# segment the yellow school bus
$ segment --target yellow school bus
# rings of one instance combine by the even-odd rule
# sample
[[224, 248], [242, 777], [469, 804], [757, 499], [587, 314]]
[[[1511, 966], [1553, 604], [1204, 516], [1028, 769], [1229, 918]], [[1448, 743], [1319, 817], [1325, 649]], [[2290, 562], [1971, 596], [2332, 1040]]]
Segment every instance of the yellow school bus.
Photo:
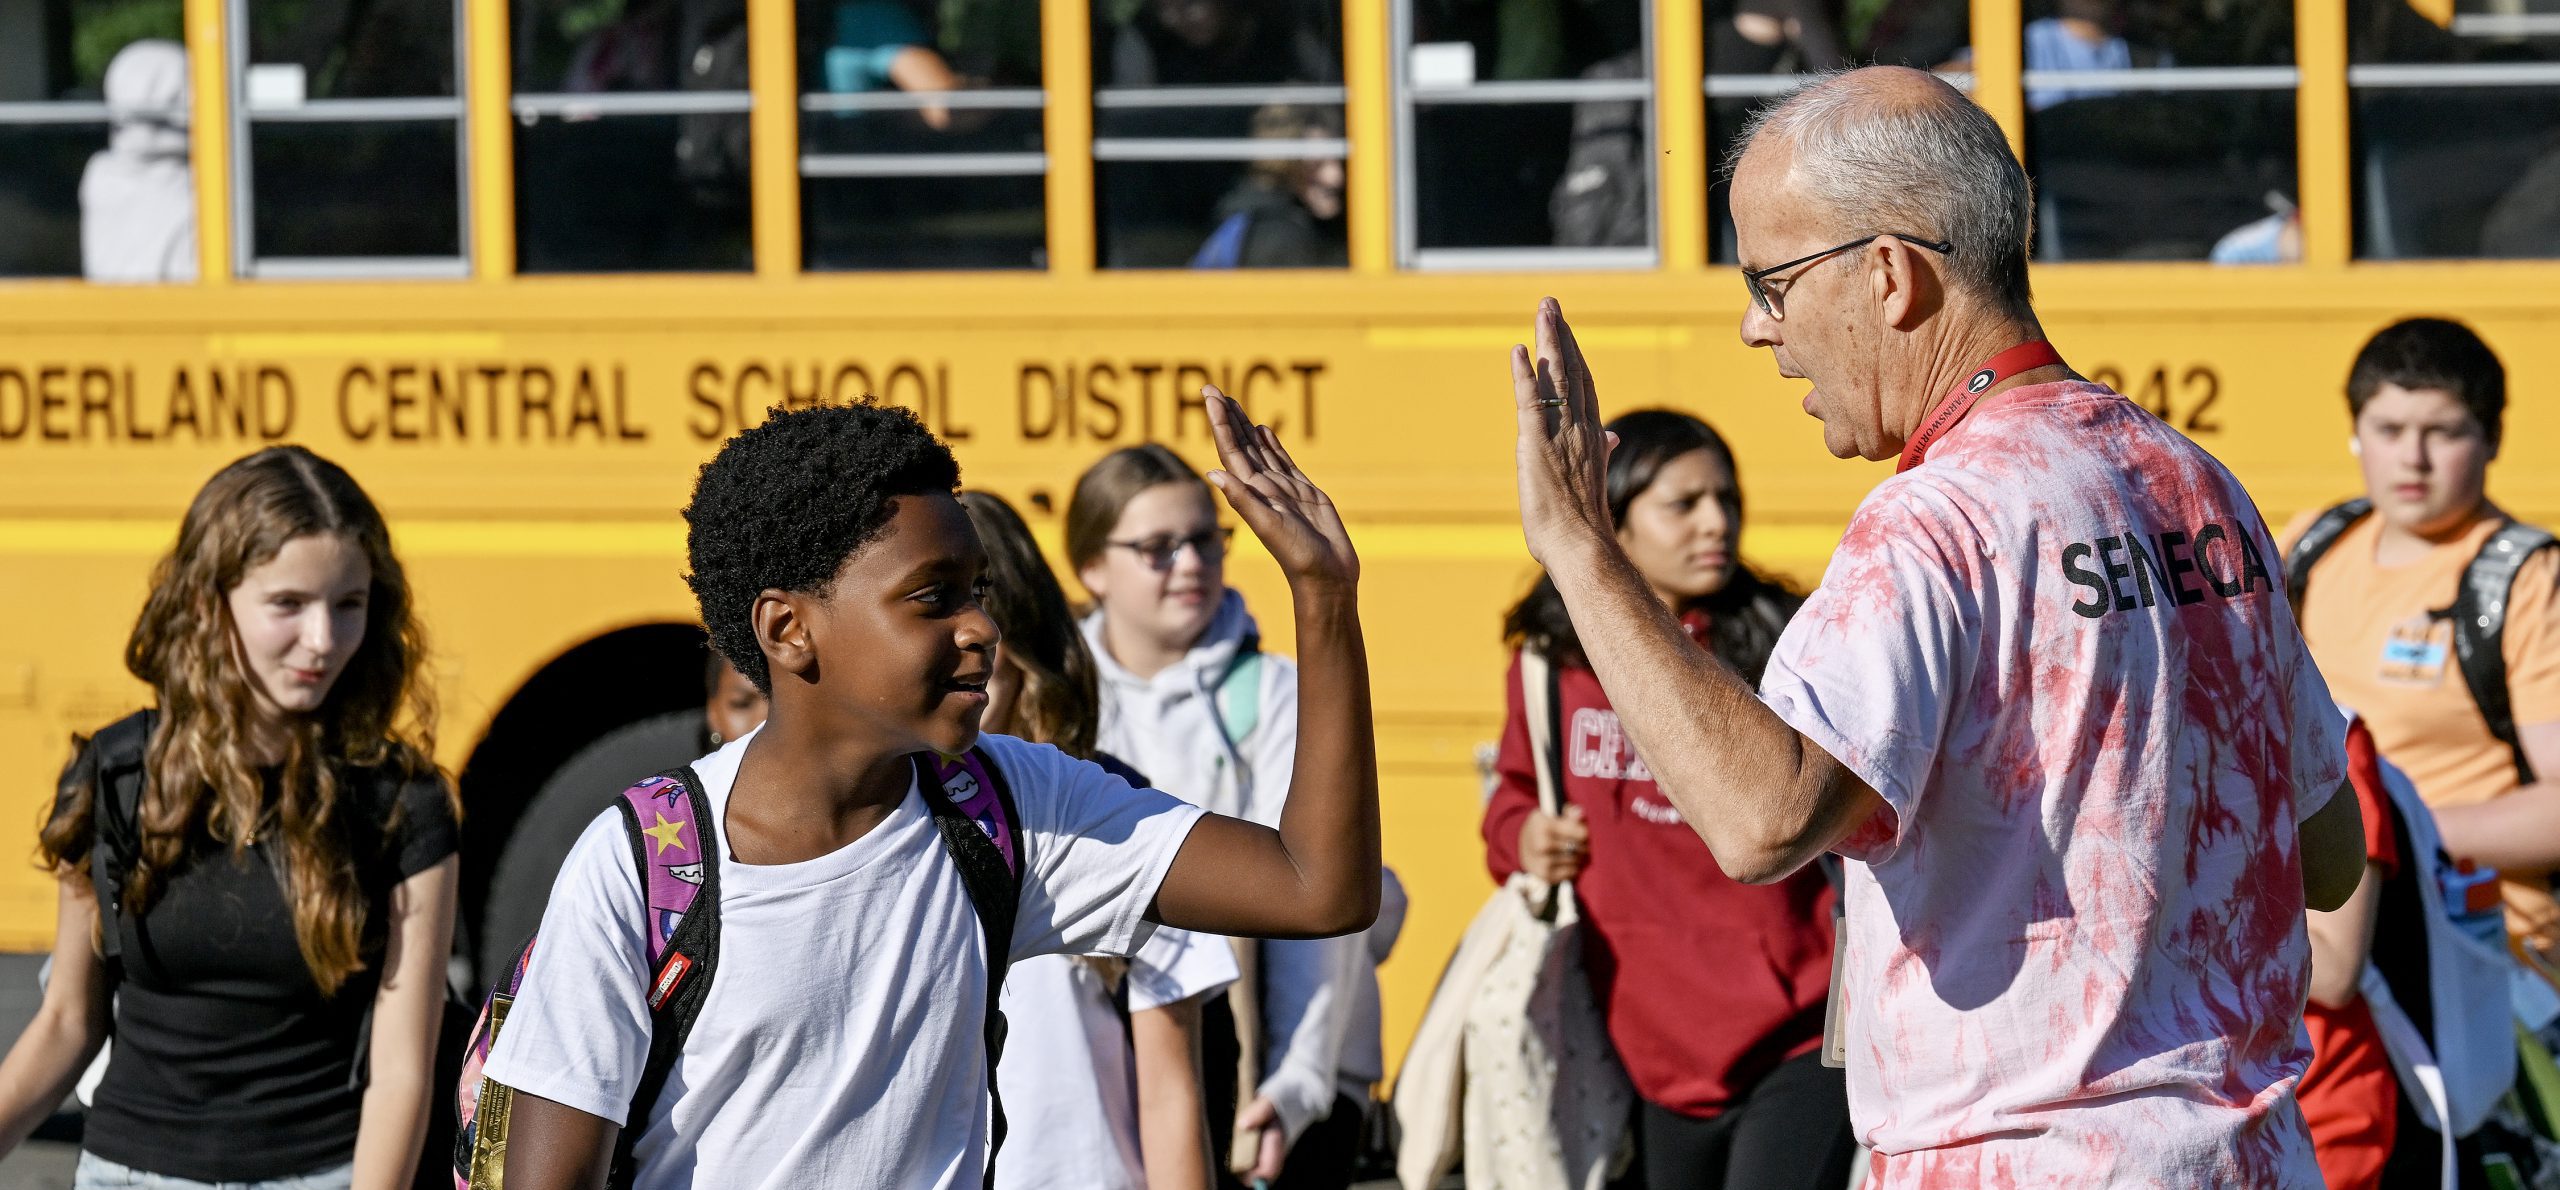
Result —
[[[572, 755], [616, 727], [700, 704], [702, 667], [678, 514], [699, 463], [772, 406], [872, 397], [914, 407], [959, 451], [966, 483], [1009, 497], [1053, 543], [1073, 477], [1104, 450], [1153, 438], [1208, 460], [1198, 386], [1215, 382], [1274, 425], [1355, 522], [1376, 677], [1388, 854], [1413, 909], [1384, 979], [1389, 1053], [1408, 1036], [1458, 932], [1485, 895], [1475, 750], [1500, 727], [1500, 613], [1534, 576], [1515, 527], [1506, 355], [1541, 293], [1564, 299], [1614, 410], [1672, 404], [1708, 416], [1736, 443], [1749, 500], [1748, 558], [1808, 586], [1879, 466], [1830, 460], [1789, 383], [1734, 334], [1743, 305], [1715, 163], [1747, 107], [1844, 58], [1943, 68], [2003, 123], [2039, 181], [2038, 304], [2066, 357], [2149, 405], [2228, 461], [2276, 519], [2353, 489], [2341, 381], [2364, 335], [2411, 312], [2466, 317], [2505, 355], [2517, 394], [2492, 492], [2525, 516], [2560, 516], [2560, 284], [2546, 233], [2560, 95], [2560, 18], [2541, 0], [2267, 0], [2155, 5], [1939, 0], [1824, 6], [1651, 0], [800, 0], [64, 0], [15, 7], [0, 35], [0, 790], [0, 854], [27, 856], [71, 737], [141, 705], [119, 650], [187, 498], [217, 466], [266, 442], [300, 441], [349, 466], [389, 513], [431, 634], [443, 761], [466, 797], [466, 929], [506, 896], [490, 879], [535, 795]], [[52, 881], [15, 860], [0, 867], [0, 948], [41, 949], [54, 932]], [[1291, 643], [1277, 571], [1250, 549], [1231, 568], [1280, 651]], [[140, 65], [119, 94], [110, 66], [159, 40], [158, 108]]]

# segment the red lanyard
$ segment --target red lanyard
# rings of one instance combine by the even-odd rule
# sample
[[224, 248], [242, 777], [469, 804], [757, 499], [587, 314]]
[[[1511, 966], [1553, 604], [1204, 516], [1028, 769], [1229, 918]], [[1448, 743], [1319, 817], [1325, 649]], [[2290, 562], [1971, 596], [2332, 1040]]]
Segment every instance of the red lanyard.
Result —
[[2016, 345], [1990, 358], [1959, 387], [1950, 391], [1908, 441], [1897, 465], [1897, 475], [1919, 464], [1935, 441], [1958, 423], [1973, 409], [1983, 394], [2000, 381], [2030, 370], [2063, 362], [2049, 341], [2038, 339]]

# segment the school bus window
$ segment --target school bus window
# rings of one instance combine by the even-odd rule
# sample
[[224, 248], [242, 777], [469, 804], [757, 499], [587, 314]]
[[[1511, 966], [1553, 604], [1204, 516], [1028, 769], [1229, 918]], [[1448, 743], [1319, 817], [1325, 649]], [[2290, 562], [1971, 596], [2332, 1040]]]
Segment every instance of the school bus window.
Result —
[[1349, 143], [1344, 136], [1340, 6], [1327, 0], [1102, 0], [1093, 5], [1097, 217], [1101, 262], [1119, 268], [1340, 268], [1348, 257], [1344, 201]]
[[1399, 253], [1412, 267], [1647, 267], [1654, 261], [1654, 169], [1649, 5], [1632, 0], [1593, 0], [1572, 4], [1489, 3], [1484, 0], [1396, 0], [1393, 50], [1398, 64]]
[[2299, 261], [2295, 95], [2300, 75], [2292, 64], [2292, 0], [2246, 0], [2182, 12], [2127, 0], [2030, 0], [2022, 33], [2027, 126], [2026, 165], [2035, 183], [2038, 260], [2208, 259], [2233, 264]]
[[381, 0], [370, 4], [317, 0], [230, 0], [230, 26], [245, 44], [233, 57], [232, 104], [237, 149], [233, 163], [239, 267], [247, 275], [272, 277], [461, 276], [467, 271], [462, 195], [464, 182], [458, 4], [451, 0]]
[[512, 50], [517, 268], [524, 273], [592, 273], [676, 271], [745, 271], [751, 267], [749, 119], [744, 0], [518, 0], [513, 11]]
[[87, 0], [79, 3], [0, 3], [0, 277], [77, 277], [122, 282], [187, 281], [197, 273], [194, 203], [190, 170], [186, 65], [178, 0]]
[[1039, 6], [1014, 0], [948, 0], [935, 4], [890, 0], [800, 0], [797, 11], [801, 116], [802, 238], [806, 267], [812, 270], [1035, 269], [1045, 265], [1046, 201]]
[[2357, 253], [2368, 258], [2560, 257], [2560, 142], [2549, 134], [2560, 125], [2560, 9], [2547, 2], [2517, 3], [2500, 0], [2354, 0], [2349, 11]]
[[1874, 63], [1905, 65], [1939, 71], [1961, 88], [1969, 88], [1970, 9], [1966, 0], [1900, 0], [1844, 5], [1816, 0], [1711, 0], [1705, 7], [1703, 23], [1709, 150], [1700, 166], [1709, 170], [1707, 210], [1710, 259], [1731, 264], [1736, 258], [1727, 184], [1719, 168], [1736, 146], [1741, 128], [1751, 111], [1803, 83], [1808, 73]]

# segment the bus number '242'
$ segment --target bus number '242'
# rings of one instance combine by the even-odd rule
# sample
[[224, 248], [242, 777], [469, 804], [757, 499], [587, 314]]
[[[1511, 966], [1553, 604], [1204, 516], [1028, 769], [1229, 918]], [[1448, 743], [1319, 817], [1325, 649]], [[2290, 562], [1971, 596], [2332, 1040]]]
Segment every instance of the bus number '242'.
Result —
[[2173, 374], [2172, 365], [2155, 364], [2147, 373], [2129, 376], [2125, 369], [2113, 364], [2098, 364], [2087, 373], [2088, 378], [2130, 398], [2184, 433], [2195, 436], [2219, 434], [2224, 428], [2213, 412], [2223, 386], [2217, 371], [2208, 364], [2191, 364]]

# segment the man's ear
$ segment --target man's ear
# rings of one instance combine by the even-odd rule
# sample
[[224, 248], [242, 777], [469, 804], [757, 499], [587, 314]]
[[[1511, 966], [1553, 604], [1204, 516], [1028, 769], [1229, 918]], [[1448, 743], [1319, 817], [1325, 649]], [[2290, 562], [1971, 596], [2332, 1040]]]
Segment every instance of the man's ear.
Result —
[[785, 674], [806, 679], [814, 673], [817, 661], [809, 613], [813, 611], [815, 596], [768, 589], [759, 593], [751, 610], [751, 621], [758, 644], [767, 659], [769, 674], [777, 676]]
[[1882, 236], [1869, 245], [1866, 251], [1877, 254], [1871, 258], [1871, 287], [1888, 325], [1899, 331], [1911, 331], [1937, 312], [1945, 299], [1938, 271], [1921, 257], [1922, 249], [1893, 236]]

